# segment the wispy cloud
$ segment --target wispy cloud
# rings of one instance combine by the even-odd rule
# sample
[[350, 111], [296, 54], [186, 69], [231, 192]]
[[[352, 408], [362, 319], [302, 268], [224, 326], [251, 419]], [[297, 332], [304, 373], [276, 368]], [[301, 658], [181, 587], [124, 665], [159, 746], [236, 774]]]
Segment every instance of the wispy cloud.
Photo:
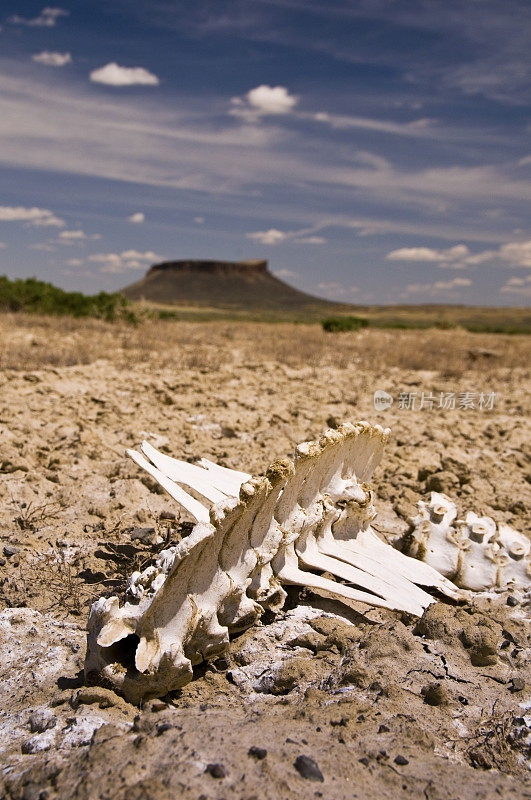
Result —
[[426, 118], [420, 118], [404, 123], [381, 119], [335, 114], [324, 112], [316, 112], [309, 114], [300, 114], [301, 118], [309, 119], [329, 126], [338, 130], [357, 129], [417, 138], [429, 138], [438, 134], [433, 120]]
[[116, 87], [135, 86], [133, 85], [155, 86], [159, 85], [159, 78], [154, 74], [142, 67], [123, 67], [114, 62], [111, 62], [100, 68], [94, 70], [90, 72], [90, 80], [93, 82]]
[[89, 262], [100, 265], [100, 272], [105, 273], [123, 273], [132, 270], [146, 269], [146, 267], [154, 263], [163, 261], [165, 258], [152, 251], [141, 252], [131, 249], [116, 253], [102, 253], [94, 254], [88, 257]]
[[34, 27], [54, 27], [60, 17], [68, 16], [70, 12], [64, 9], [57, 7], [44, 7], [38, 16], [33, 18], [28, 18], [17, 15], [13, 15], [8, 18], [8, 23], [12, 24], [29, 26]]
[[277, 277], [281, 279], [294, 279], [299, 277], [299, 273], [295, 271], [288, 269], [283, 268], [278, 270], [273, 270], [273, 274]]
[[25, 222], [37, 227], [63, 227], [66, 225], [65, 221], [56, 216], [51, 210], [34, 207], [29, 208], [23, 207], [0, 206], [0, 222]]
[[32, 60], [42, 65], [54, 67], [62, 67], [73, 62], [70, 52], [63, 53], [50, 51], [43, 51], [33, 55]]
[[247, 238], [260, 244], [273, 246], [288, 242], [293, 242], [299, 244], [303, 244], [318, 245], [326, 243], [325, 237], [312, 235], [315, 231], [320, 229], [322, 225], [317, 225], [310, 228], [305, 228], [297, 231], [283, 231], [273, 228], [268, 230], [251, 232], [246, 234]]
[[458, 290], [470, 287], [472, 284], [472, 279], [457, 277], [450, 280], [421, 283], [422, 282], [408, 284], [398, 296], [402, 299], [406, 299], [412, 296], [418, 295], [422, 295], [431, 297], [435, 297], [454, 294]]
[[142, 212], [136, 212], [132, 214], [127, 218], [129, 222], [137, 224], [140, 224], [145, 222], [145, 214]]

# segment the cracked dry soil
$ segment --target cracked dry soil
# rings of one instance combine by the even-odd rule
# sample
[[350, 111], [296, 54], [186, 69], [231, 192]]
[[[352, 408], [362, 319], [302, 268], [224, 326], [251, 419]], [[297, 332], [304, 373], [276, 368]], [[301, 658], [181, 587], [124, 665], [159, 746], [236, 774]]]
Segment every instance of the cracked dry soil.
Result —
[[[373, 332], [327, 338], [304, 326], [200, 325], [169, 323], [143, 335], [160, 343], [140, 346], [128, 330], [104, 324], [92, 328], [93, 349], [79, 348], [88, 331], [72, 323], [67, 332], [44, 322], [12, 319], [2, 343], [0, 577], [0, 727], [2, 744], [0, 797], [19, 800], [113, 799], [124, 800], [294, 798], [489, 798], [529, 796], [529, 603], [519, 591], [477, 596], [462, 606], [437, 601], [420, 619], [362, 606], [349, 608], [292, 590], [283, 613], [233, 638], [228, 658], [197, 668], [194, 681], [172, 696], [135, 708], [107, 689], [83, 686], [84, 628], [91, 601], [102, 594], [120, 593], [127, 575], [191, 529], [187, 517], [124, 457], [123, 450], [145, 438], [172, 455], [192, 460], [204, 456], [229, 466], [263, 472], [268, 463], [340, 421], [365, 418], [391, 426], [394, 435], [373, 481], [377, 491], [378, 531], [390, 540], [405, 533], [415, 504], [435, 482], [457, 502], [460, 513], [470, 509], [507, 521], [524, 533], [529, 525], [529, 349], [525, 340], [490, 337], [490, 348], [511, 347], [511, 363], [468, 363], [463, 355], [478, 339], [458, 332], [424, 332], [433, 338], [430, 363], [408, 366], [393, 356], [393, 346], [414, 347], [406, 332]], [[372, 394], [377, 387], [390, 392], [496, 391], [493, 410], [434, 409], [373, 411]]]

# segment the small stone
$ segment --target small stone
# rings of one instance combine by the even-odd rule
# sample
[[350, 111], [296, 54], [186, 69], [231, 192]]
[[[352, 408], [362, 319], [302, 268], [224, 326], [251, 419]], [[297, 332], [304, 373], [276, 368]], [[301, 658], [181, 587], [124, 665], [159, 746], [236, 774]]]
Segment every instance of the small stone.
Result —
[[168, 731], [174, 728], [173, 724], [169, 722], [160, 722], [156, 724], [156, 735], [159, 736]]
[[267, 749], [252, 745], [248, 751], [248, 755], [255, 758], [259, 760], [263, 760], [267, 755]]
[[12, 545], [5, 545], [3, 549], [3, 552], [6, 557], [9, 558], [19, 553], [20, 551], [21, 550], [17, 547]]
[[506, 603], [508, 606], [513, 607], [517, 606], [520, 602], [514, 596], [510, 595], [507, 598]]
[[380, 725], [378, 730], [378, 734], [389, 732], [389, 727], [384, 724], [383, 724], [381, 725]]
[[367, 757], [363, 757], [357, 760], [365, 766], [368, 766], [369, 764], [369, 760]]
[[448, 705], [448, 695], [444, 687], [439, 682], [434, 682], [422, 688], [421, 693], [426, 704], [433, 706]]
[[29, 726], [32, 733], [41, 733], [55, 726], [57, 719], [51, 712], [44, 710], [32, 712], [29, 718]]
[[509, 691], [512, 693], [523, 691], [525, 688], [525, 680], [521, 677], [513, 677], [510, 682]]
[[169, 708], [167, 703], [159, 699], [153, 699], [148, 701], [143, 705], [143, 710], [149, 712], [154, 712], [154, 713], [163, 711]]
[[434, 473], [427, 478], [426, 483], [426, 490], [430, 491], [450, 493], [455, 488], [459, 487], [459, 478], [454, 473], [447, 470], [445, 470]]
[[211, 763], [206, 766], [205, 772], [206, 772], [216, 779], [220, 779], [225, 778], [227, 774], [225, 769], [223, 765], [219, 763]]
[[295, 769], [298, 771], [302, 778], [314, 781], [324, 782], [324, 778], [316, 762], [310, 757], [303, 755], [299, 755], [294, 762]]
[[399, 754], [395, 757], [394, 762], [396, 764], [400, 766], [404, 766], [408, 764], [409, 764], [409, 760], [404, 757], [404, 756]]

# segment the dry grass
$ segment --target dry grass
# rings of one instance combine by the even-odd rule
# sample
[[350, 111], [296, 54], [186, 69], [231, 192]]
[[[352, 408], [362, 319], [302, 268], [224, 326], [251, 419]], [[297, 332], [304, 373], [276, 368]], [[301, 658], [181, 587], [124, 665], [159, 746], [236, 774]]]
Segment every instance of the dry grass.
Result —
[[531, 363], [531, 341], [529, 337], [471, 333], [461, 330], [389, 330], [373, 329], [337, 334], [326, 334], [319, 325], [275, 324], [218, 321], [196, 322], [149, 320], [136, 327], [120, 323], [109, 323], [92, 319], [81, 320], [18, 314], [2, 314], [0, 318], [0, 369], [27, 370], [91, 363], [99, 359], [106, 359], [126, 368], [148, 362], [155, 367], [186, 368], [209, 371], [236, 363], [255, 364], [270, 362], [294, 368], [332, 365], [344, 368], [351, 366], [372, 370], [395, 368], [415, 370], [435, 370], [453, 378], [468, 370], [488, 372], [527, 366]]

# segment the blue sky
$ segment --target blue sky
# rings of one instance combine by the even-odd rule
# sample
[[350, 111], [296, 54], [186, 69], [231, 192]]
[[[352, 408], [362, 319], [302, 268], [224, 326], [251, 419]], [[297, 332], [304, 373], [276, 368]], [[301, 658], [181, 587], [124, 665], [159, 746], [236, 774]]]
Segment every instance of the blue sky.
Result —
[[444, 302], [527, 306], [531, 297], [530, 177], [531, 5], [527, 0], [159, 0], [83, 0], [45, 7], [41, 2], [3, 0], [0, 19], [0, 272], [15, 278], [35, 275], [67, 288], [91, 292], [117, 289], [138, 279], [156, 260], [188, 258], [268, 258], [272, 271], [306, 292], [354, 303]]

